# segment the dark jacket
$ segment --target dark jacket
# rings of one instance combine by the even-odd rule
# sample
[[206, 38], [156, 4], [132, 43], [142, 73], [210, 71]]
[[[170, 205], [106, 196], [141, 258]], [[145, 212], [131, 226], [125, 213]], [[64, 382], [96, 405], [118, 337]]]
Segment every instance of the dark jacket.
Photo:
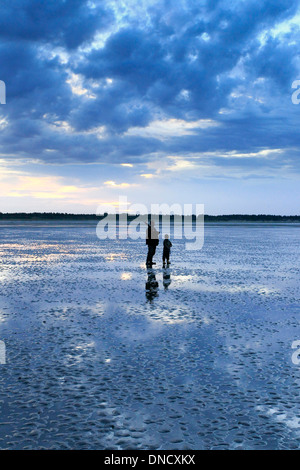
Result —
[[172, 246], [172, 244], [170, 240], [168, 239], [164, 239], [163, 245], [164, 249], [164, 251], [170, 251], [170, 249]]
[[148, 223], [148, 226], [146, 238], [146, 245], [151, 246], [158, 246], [159, 242], [159, 232], [155, 229], [157, 228], [151, 227]]

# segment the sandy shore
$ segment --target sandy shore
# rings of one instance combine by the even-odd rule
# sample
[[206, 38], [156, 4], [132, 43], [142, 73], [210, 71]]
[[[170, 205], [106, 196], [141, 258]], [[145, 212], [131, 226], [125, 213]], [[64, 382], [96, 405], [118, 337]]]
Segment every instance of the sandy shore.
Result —
[[300, 431], [299, 397], [300, 369], [292, 363], [292, 341], [300, 340], [299, 327], [299, 228], [287, 226], [251, 227], [208, 225], [204, 249], [199, 252], [186, 252], [181, 241], [173, 242], [171, 269], [163, 270], [161, 266], [161, 246], [158, 250], [156, 270], [147, 273], [145, 266], [146, 247], [142, 241], [98, 241], [93, 221], [91, 226], [78, 226], [73, 224], [40, 226], [27, 225], [10, 227], [0, 224], [0, 340], [6, 344], [7, 364], [0, 367], [0, 449], [48, 448], [107, 449], [291, 449], [299, 447]]

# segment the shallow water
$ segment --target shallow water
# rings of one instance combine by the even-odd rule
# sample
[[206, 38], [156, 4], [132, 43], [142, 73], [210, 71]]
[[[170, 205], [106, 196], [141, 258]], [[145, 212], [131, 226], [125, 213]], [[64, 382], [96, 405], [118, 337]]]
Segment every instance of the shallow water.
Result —
[[98, 241], [94, 226], [33, 224], [0, 225], [0, 339], [6, 343], [7, 365], [0, 365], [0, 449], [7, 449], [268, 449], [292, 449], [300, 447], [300, 407], [299, 402], [300, 368], [292, 363], [292, 342], [300, 339], [299, 316], [299, 261], [300, 249], [299, 226], [260, 224], [207, 224], [205, 230], [205, 246], [200, 252], [185, 251], [183, 241], [174, 241], [170, 270], [161, 268], [161, 245], [156, 254], [157, 268], [148, 272], [145, 267], [146, 247], [143, 241]]

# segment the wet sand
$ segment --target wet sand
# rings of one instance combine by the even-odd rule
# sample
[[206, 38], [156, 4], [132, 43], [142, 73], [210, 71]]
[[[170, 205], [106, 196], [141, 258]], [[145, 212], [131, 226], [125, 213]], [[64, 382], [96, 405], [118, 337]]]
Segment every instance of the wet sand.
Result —
[[255, 225], [207, 224], [204, 249], [198, 252], [186, 252], [182, 241], [173, 241], [170, 270], [162, 270], [160, 244], [156, 257], [157, 267], [148, 273], [145, 266], [146, 247], [143, 241], [98, 241], [93, 224], [30, 224], [5, 225], [0, 226], [0, 339], [6, 343], [7, 365], [0, 365], [0, 449], [294, 449], [300, 446], [300, 410], [299, 401], [300, 367], [292, 363], [292, 342], [300, 339], [299, 316], [299, 258], [300, 250], [299, 227], [282, 224]]

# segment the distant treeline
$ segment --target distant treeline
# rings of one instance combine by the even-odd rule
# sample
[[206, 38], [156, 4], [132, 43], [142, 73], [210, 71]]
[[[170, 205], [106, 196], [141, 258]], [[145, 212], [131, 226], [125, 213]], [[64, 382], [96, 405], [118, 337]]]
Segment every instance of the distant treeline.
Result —
[[[0, 220], [43, 220], [53, 220], [92, 221], [98, 221], [104, 218], [107, 214], [102, 215], [88, 214], [79, 214], [57, 213], [46, 212], [44, 213], [0, 213]], [[258, 222], [300, 222], [300, 216], [290, 216], [268, 215], [263, 214], [259, 215], [253, 215], [234, 214], [230, 215], [220, 215], [216, 216], [208, 215], [204, 215], [205, 222]], [[129, 222], [135, 219], [138, 215], [127, 215], [127, 217]], [[172, 222], [174, 219], [174, 215], [169, 216]], [[192, 216], [195, 221], [197, 216]], [[117, 220], [119, 219], [119, 215], [117, 213]]]

